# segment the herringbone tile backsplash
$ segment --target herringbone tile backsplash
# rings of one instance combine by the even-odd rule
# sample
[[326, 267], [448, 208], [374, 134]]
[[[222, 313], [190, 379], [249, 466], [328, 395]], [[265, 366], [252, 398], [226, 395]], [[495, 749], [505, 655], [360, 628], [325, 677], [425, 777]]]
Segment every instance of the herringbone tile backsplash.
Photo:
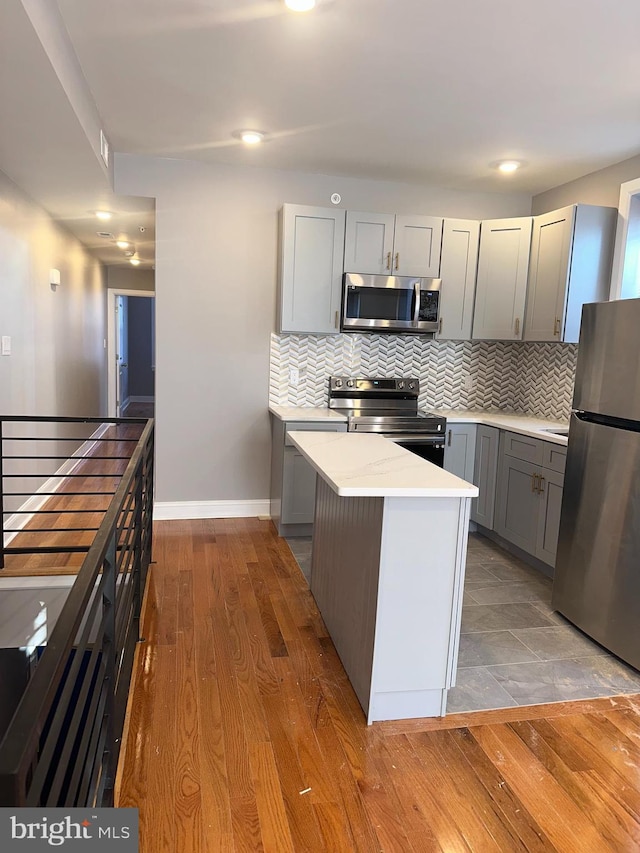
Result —
[[[410, 335], [345, 334], [332, 336], [288, 335], [271, 334], [269, 403], [290, 406], [323, 406], [327, 404], [329, 376], [336, 375], [383, 376], [418, 376], [421, 388], [419, 403], [421, 408], [484, 409], [500, 408], [560, 419], [568, 418], [571, 404], [578, 345], [552, 343], [472, 342], [443, 342]], [[299, 369], [298, 385], [290, 384], [289, 368]], [[469, 376], [469, 388], [464, 386]]]

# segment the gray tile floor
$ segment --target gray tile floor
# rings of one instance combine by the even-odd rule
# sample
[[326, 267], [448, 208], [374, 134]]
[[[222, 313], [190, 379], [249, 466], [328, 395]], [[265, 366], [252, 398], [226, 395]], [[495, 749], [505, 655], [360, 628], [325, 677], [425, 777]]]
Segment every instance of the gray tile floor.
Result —
[[[609, 696], [640, 692], [640, 673], [620, 661], [587, 637], [551, 608], [551, 582], [546, 576], [517, 559], [484, 537], [472, 533], [469, 538], [457, 678], [456, 686], [449, 691], [447, 711], [451, 713]], [[311, 537], [286, 540], [306, 578], [310, 580]]]

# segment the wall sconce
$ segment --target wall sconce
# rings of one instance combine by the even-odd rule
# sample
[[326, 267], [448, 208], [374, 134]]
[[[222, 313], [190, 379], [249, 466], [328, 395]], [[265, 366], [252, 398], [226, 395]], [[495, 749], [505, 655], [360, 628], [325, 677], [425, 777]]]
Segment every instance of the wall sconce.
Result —
[[60, 271], [54, 268], [50, 268], [49, 279], [51, 287], [54, 289], [60, 284]]

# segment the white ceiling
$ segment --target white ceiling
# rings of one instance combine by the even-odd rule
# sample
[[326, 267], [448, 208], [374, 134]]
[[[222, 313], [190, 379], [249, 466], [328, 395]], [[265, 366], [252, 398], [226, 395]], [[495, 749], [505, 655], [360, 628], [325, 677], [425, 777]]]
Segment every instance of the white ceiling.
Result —
[[[58, 7], [114, 151], [438, 185], [465, 190], [536, 193], [640, 153], [640, 3], [636, 0], [483, 0], [322, 0], [318, 10], [301, 16], [286, 11], [281, 0], [58, 0]], [[106, 264], [127, 265], [114, 240], [130, 239], [147, 268], [155, 262], [154, 199], [119, 198], [113, 192], [26, 12], [39, 5], [27, 0], [0, 0], [0, 169], [67, 226]], [[266, 130], [270, 141], [249, 150], [231, 136], [233, 131], [246, 126]], [[507, 178], [488, 165], [502, 158], [522, 159], [528, 165]], [[90, 212], [100, 207], [115, 211], [110, 223], [100, 223]], [[114, 238], [97, 238], [97, 231], [108, 231]]]
[[[277, 0], [57, 0], [70, 36], [115, 150], [344, 175], [429, 183], [464, 189], [536, 193], [640, 153], [640, 3], [636, 0], [418, 0], [325, 0], [315, 12], [295, 16]], [[272, 138], [260, 148], [247, 150], [230, 135], [242, 126], [267, 130]], [[528, 165], [508, 178], [488, 166], [499, 158], [518, 158]]]

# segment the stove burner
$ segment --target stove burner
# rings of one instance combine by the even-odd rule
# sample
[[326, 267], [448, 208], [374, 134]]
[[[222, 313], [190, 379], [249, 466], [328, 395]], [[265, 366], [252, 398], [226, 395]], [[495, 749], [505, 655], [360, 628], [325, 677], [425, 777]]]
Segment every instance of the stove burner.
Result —
[[418, 378], [392, 378], [330, 377], [329, 407], [343, 413], [347, 418], [347, 431], [379, 433], [391, 436], [406, 435], [440, 435], [444, 438], [446, 419], [437, 415], [418, 411], [419, 383]]

